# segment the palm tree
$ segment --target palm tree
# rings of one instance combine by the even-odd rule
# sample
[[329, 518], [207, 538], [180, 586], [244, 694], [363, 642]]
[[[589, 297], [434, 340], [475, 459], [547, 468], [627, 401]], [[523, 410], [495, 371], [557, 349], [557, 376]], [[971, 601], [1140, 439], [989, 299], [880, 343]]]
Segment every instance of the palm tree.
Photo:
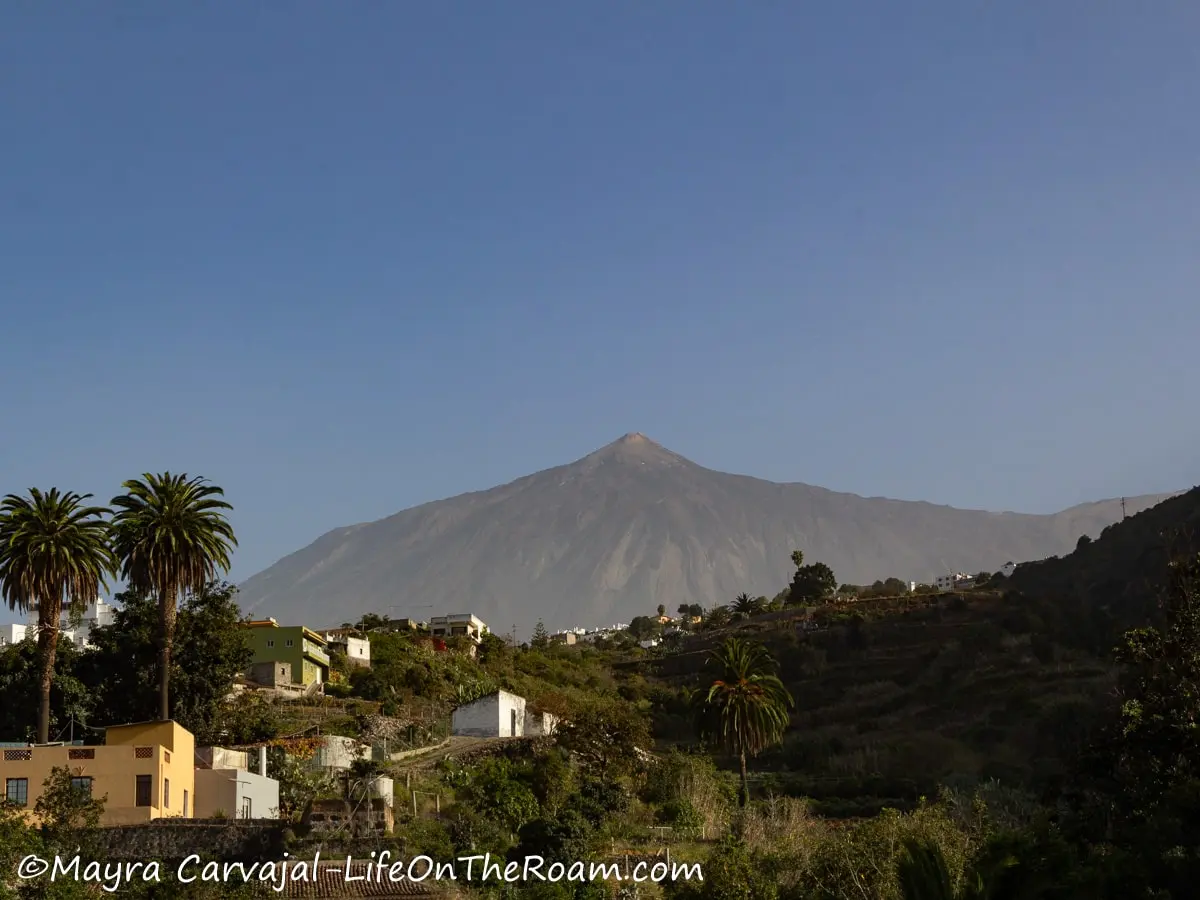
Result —
[[171, 653], [179, 594], [197, 592], [230, 568], [230, 551], [238, 544], [224, 513], [233, 507], [222, 499], [224, 491], [200, 477], [167, 473], [146, 475], [123, 483], [126, 493], [113, 499], [114, 549], [119, 560], [121, 575], [133, 589], [156, 595], [160, 609], [159, 660], [160, 720], [170, 720], [169, 690]]
[[762, 750], [781, 742], [794, 701], [776, 674], [776, 663], [762, 645], [730, 637], [719, 647], [711, 652], [709, 662], [715, 663], [720, 669], [719, 677], [712, 683], [705, 698], [701, 731], [715, 738], [740, 761], [743, 806], [749, 803], [747, 756], [757, 756]]
[[0, 595], [11, 610], [25, 613], [37, 609], [41, 699], [38, 721], [38, 743], [49, 742], [51, 684], [64, 602], [69, 610], [83, 611], [106, 586], [106, 577], [115, 571], [116, 560], [109, 542], [110, 530], [106, 508], [84, 505], [92, 495], [31, 488], [28, 497], [9, 494], [0, 503]]
[[703, 617], [703, 626], [706, 628], [718, 628], [728, 624], [731, 618], [729, 608], [723, 605], [716, 605], [706, 612]]
[[761, 598], [751, 598], [745, 591], [736, 596], [732, 605], [733, 612], [740, 618], [748, 618], [763, 612], [763, 604]]

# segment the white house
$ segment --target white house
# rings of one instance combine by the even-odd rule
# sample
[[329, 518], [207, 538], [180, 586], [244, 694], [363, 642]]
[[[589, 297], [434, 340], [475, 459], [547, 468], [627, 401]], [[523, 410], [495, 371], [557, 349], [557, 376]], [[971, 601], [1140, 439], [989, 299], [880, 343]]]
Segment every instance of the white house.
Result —
[[30, 632], [29, 626], [22, 624], [11, 624], [4, 626], [0, 633], [0, 646], [21, 643]]
[[[60, 620], [59, 639], [71, 642], [81, 649], [90, 646], [90, 638], [93, 628], [111, 626], [114, 621], [115, 607], [109, 604], [100, 597], [89, 606], [82, 616], [78, 628], [72, 628], [68, 616], [64, 615]], [[27, 624], [13, 624], [0, 627], [0, 646], [19, 643], [27, 637], [36, 639], [37, 613], [35, 609], [30, 613]]]
[[97, 599], [84, 614], [81, 620], [81, 629], [89, 632], [94, 628], [114, 625], [116, 608], [100, 598]]
[[347, 661], [352, 664], [366, 667], [370, 667], [370, 643], [368, 639], [361, 637], [348, 636], [345, 637]]
[[524, 736], [526, 732], [526, 700], [520, 696], [501, 690], [459, 707], [452, 712], [452, 735], [482, 737], [511, 737]]
[[935, 580], [935, 586], [938, 591], [949, 591], [959, 589], [965, 589], [974, 586], [974, 580], [972, 576], [960, 572], [946, 575], [938, 575]]
[[355, 634], [353, 629], [335, 629], [327, 631], [323, 634], [329, 648], [344, 653], [349, 664], [369, 668], [371, 663], [370, 642], [368, 638]]
[[1010, 561], [1000, 568], [1000, 573], [1005, 577], [1011, 577], [1017, 566], [1014, 562]]
[[116, 608], [99, 597], [95, 602], [89, 606], [80, 619], [79, 627], [71, 629], [68, 617], [64, 615], [60, 621], [60, 637], [71, 640], [80, 650], [91, 646], [90, 640], [93, 629], [101, 627], [107, 627], [114, 624]]
[[267, 775], [267, 747], [259, 747], [258, 772], [250, 771], [248, 754], [243, 751], [233, 751], [220, 747], [199, 748], [195, 749], [195, 798], [194, 813], [197, 818], [210, 818], [222, 813], [228, 818], [251, 819], [277, 819], [279, 809], [279, 782]]
[[461, 636], [468, 638], [477, 644], [481, 643], [483, 635], [489, 632], [488, 626], [474, 614], [458, 613], [441, 616], [430, 617], [429, 626], [433, 637], [443, 639]]

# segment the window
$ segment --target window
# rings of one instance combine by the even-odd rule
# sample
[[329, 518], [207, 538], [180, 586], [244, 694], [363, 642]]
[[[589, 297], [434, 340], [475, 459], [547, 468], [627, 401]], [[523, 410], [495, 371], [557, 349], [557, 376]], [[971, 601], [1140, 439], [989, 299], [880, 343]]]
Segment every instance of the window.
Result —
[[274, 648], [275, 644], [274, 640], [268, 640], [266, 643], [267, 648]]
[[242, 805], [241, 818], [246, 819], [252, 819], [252, 802], [250, 797], [244, 797]]
[[138, 807], [150, 807], [151, 803], [152, 783], [150, 775], [136, 775], [136, 788], [135, 805]]
[[182, 813], [185, 818], [189, 816], [189, 793], [186, 789], [183, 792], [183, 808]]
[[92, 783], [93, 779], [90, 777], [71, 777], [71, 784], [72, 788], [79, 791], [89, 798], [92, 796]]
[[170, 795], [169, 780], [164, 777], [163, 784], [162, 809], [166, 809], [170, 807]]
[[286, 647], [290, 648], [294, 646], [294, 642], [291, 638], [286, 641]]
[[10, 778], [6, 780], [6, 800], [22, 807], [27, 805], [28, 801], [28, 778]]

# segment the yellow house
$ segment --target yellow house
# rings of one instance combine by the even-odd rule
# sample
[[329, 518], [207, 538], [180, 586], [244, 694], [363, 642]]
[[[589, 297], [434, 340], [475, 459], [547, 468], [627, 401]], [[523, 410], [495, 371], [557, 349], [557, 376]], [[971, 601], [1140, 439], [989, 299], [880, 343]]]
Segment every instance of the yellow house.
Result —
[[98, 798], [107, 796], [101, 825], [135, 824], [158, 818], [178, 817], [191, 818], [195, 799], [194, 736], [174, 722], [160, 721], [116, 726], [106, 729], [105, 745], [94, 746], [34, 746], [4, 749], [0, 767], [0, 778], [7, 800], [25, 809], [27, 818], [35, 820], [33, 809], [53, 768], [68, 768], [75, 784]]

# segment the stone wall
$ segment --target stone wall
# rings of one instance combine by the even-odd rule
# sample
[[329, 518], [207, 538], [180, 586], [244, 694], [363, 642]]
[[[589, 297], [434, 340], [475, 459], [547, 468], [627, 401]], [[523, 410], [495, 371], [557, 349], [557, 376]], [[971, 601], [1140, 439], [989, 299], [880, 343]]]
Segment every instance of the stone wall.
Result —
[[284, 848], [284, 826], [278, 821], [243, 820], [234, 822], [223, 820], [170, 819], [154, 821], [146, 824], [111, 827], [99, 830], [99, 839], [108, 859], [126, 861], [160, 860], [174, 862], [181, 861], [192, 854], [228, 860], [252, 860], [281, 858]]
[[339, 832], [355, 836], [390, 833], [394, 825], [394, 814], [391, 806], [380, 797], [353, 803], [343, 800], [315, 800], [304, 815], [304, 823], [315, 834], [326, 832]]

